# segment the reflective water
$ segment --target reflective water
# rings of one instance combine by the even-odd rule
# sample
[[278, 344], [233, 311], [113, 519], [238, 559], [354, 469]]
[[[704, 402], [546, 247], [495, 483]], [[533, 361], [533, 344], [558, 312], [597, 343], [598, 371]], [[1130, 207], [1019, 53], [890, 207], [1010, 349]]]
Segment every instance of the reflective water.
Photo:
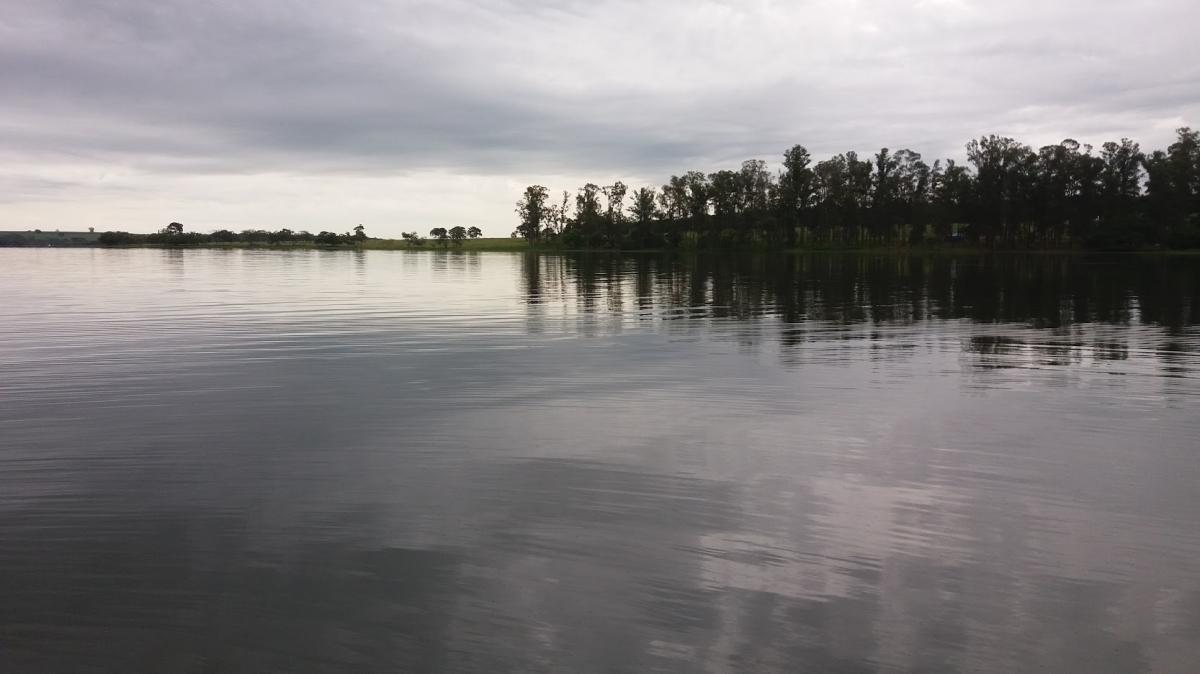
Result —
[[1200, 257], [581, 257], [484, 254], [52, 249], [0, 250], [0, 672], [691, 671], [1196, 672], [1200, 644]]

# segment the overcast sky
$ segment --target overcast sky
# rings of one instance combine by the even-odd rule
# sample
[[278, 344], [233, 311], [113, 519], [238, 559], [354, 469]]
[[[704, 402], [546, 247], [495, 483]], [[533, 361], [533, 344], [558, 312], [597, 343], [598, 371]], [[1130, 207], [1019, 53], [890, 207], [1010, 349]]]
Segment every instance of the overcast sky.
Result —
[[964, 142], [983, 133], [1004, 133], [1036, 146], [1071, 137], [1094, 144], [1128, 135], [1148, 147], [1165, 147], [1179, 125], [1200, 125], [1200, 3], [1195, 0], [731, 0], [712, 2], [693, 0], [438, 0], [434, 2], [355, 0], [0, 0], [0, 229], [122, 229], [148, 232], [176, 219], [192, 230], [257, 227], [344, 231], [361, 222], [376, 236], [457, 224], [481, 226], [488, 235], [505, 236], [514, 228], [513, 202], [530, 182], [572, 191], [585, 181], [660, 185], [671, 173], [732, 167], [751, 156], [776, 163], [785, 148], [801, 142], [819, 159], [840, 151], [909, 147], [929, 158], [961, 156]]

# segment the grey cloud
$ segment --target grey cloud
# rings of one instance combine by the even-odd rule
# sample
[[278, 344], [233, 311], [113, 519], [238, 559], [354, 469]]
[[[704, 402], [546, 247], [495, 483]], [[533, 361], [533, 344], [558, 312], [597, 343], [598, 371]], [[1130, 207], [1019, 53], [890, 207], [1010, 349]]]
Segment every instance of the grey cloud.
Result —
[[281, 1], [8, 0], [0, 24], [0, 158], [11, 164], [115, 163], [148, 173], [412, 174], [430, 171], [507, 176], [518, 182], [528, 175], [631, 175], [659, 179], [689, 168], [710, 169], [751, 156], [774, 159], [792, 143], [805, 143], [818, 156], [851, 149], [910, 146], [930, 157], [960, 154], [965, 140], [987, 132], [1011, 133], [1035, 145], [1070, 135], [1094, 144], [1126, 134], [1152, 146], [1167, 140], [1172, 123], [1200, 115], [1200, 49], [1190, 35], [1200, 11], [1191, 0], [1014, 2], [864, 0], [850, 5], [832, 0], [689, 2], [463, 0], [344, 3], [331, 0]]

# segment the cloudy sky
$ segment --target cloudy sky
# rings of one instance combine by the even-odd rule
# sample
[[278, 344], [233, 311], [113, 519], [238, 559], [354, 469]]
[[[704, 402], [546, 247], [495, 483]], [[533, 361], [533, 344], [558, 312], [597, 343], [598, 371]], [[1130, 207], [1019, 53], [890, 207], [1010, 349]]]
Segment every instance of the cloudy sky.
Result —
[[1036, 146], [1069, 137], [1096, 144], [1128, 135], [1148, 147], [1165, 147], [1178, 125], [1200, 125], [1200, 4], [1194, 0], [640, 0], [354, 0], [0, 0], [0, 229], [122, 229], [148, 232], [176, 219], [192, 230], [254, 227], [344, 231], [361, 222], [376, 236], [451, 224], [478, 225], [489, 235], [505, 236], [514, 228], [513, 203], [525, 185], [538, 182], [558, 191], [590, 181], [659, 185], [672, 173], [730, 167], [751, 156], [774, 162], [789, 145], [802, 142], [819, 158], [841, 151], [910, 147], [929, 158], [961, 156], [965, 140], [983, 133], [1006, 133]]

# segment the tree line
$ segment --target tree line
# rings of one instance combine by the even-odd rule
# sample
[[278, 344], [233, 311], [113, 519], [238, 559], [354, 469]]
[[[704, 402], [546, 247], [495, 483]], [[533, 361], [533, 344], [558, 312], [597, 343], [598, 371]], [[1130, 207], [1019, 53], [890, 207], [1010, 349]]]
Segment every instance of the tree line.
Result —
[[[165, 245], [194, 245], [232, 243], [267, 244], [310, 244], [326, 246], [357, 245], [369, 239], [362, 224], [358, 225], [350, 232], [340, 234], [326, 231], [313, 234], [307, 231], [295, 231], [285, 228], [275, 231], [249, 229], [236, 232], [226, 229], [217, 230], [210, 233], [185, 232], [182, 223], [173, 222], [157, 232], [146, 234], [140, 234], [121, 231], [108, 231], [99, 235], [98, 242], [102, 245], [135, 245], [142, 244]], [[477, 227], [456, 226], [451, 228], [437, 227], [432, 229], [429, 236], [436, 244], [445, 247], [461, 245], [464, 240], [482, 237], [482, 231]], [[412, 247], [422, 246], [429, 240], [413, 232], [404, 232], [401, 237]]]
[[172, 222], [156, 233], [142, 234], [119, 231], [106, 231], [97, 238], [101, 245], [132, 245], [143, 244], [166, 245], [195, 245], [221, 243], [281, 244], [292, 243], [306, 243], [332, 246], [358, 243], [367, 239], [364, 226], [360, 224], [353, 228], [353, 233], [348, 232], [341, 234], [325, 231], [314, 234], [307, 231], [295, 231], [285, 228], [275, 231], [248, 229], [237, 232], [227, 229], [220, 229], [210, 233], [186, 232], [182, 223]]
[[784, 152], [781, 169], [773, 172], [762, 159], [746, 160], [738, 169], [673, 175], [663, 186], [631, 189], [621, 180], [605, 187], [589, 183], [555, 203], [545, 186], [528, 186], [515, 206], [519, 224], [512, 236], [574, 248], [647, 248], [751, 246], [769, 248], [920, 245], [937, 242], [964, 242], [992, 248], [1067, 248], [1129, 249], [1149, 247], [1200, 248], [1200, 133], [1184, 126], [1168, 149], [1144, 153], [1137, 142], [1124, 138], [1097, 148], [1069, 139], [1036, 150], [1009, 137], [990, 135], [966, 143], [966, 165], [952, 160], [926, 162], [917, 151], [883, 149], [866, 159], [851, 151], [815, 163], [807, 148], [797, 145]]

